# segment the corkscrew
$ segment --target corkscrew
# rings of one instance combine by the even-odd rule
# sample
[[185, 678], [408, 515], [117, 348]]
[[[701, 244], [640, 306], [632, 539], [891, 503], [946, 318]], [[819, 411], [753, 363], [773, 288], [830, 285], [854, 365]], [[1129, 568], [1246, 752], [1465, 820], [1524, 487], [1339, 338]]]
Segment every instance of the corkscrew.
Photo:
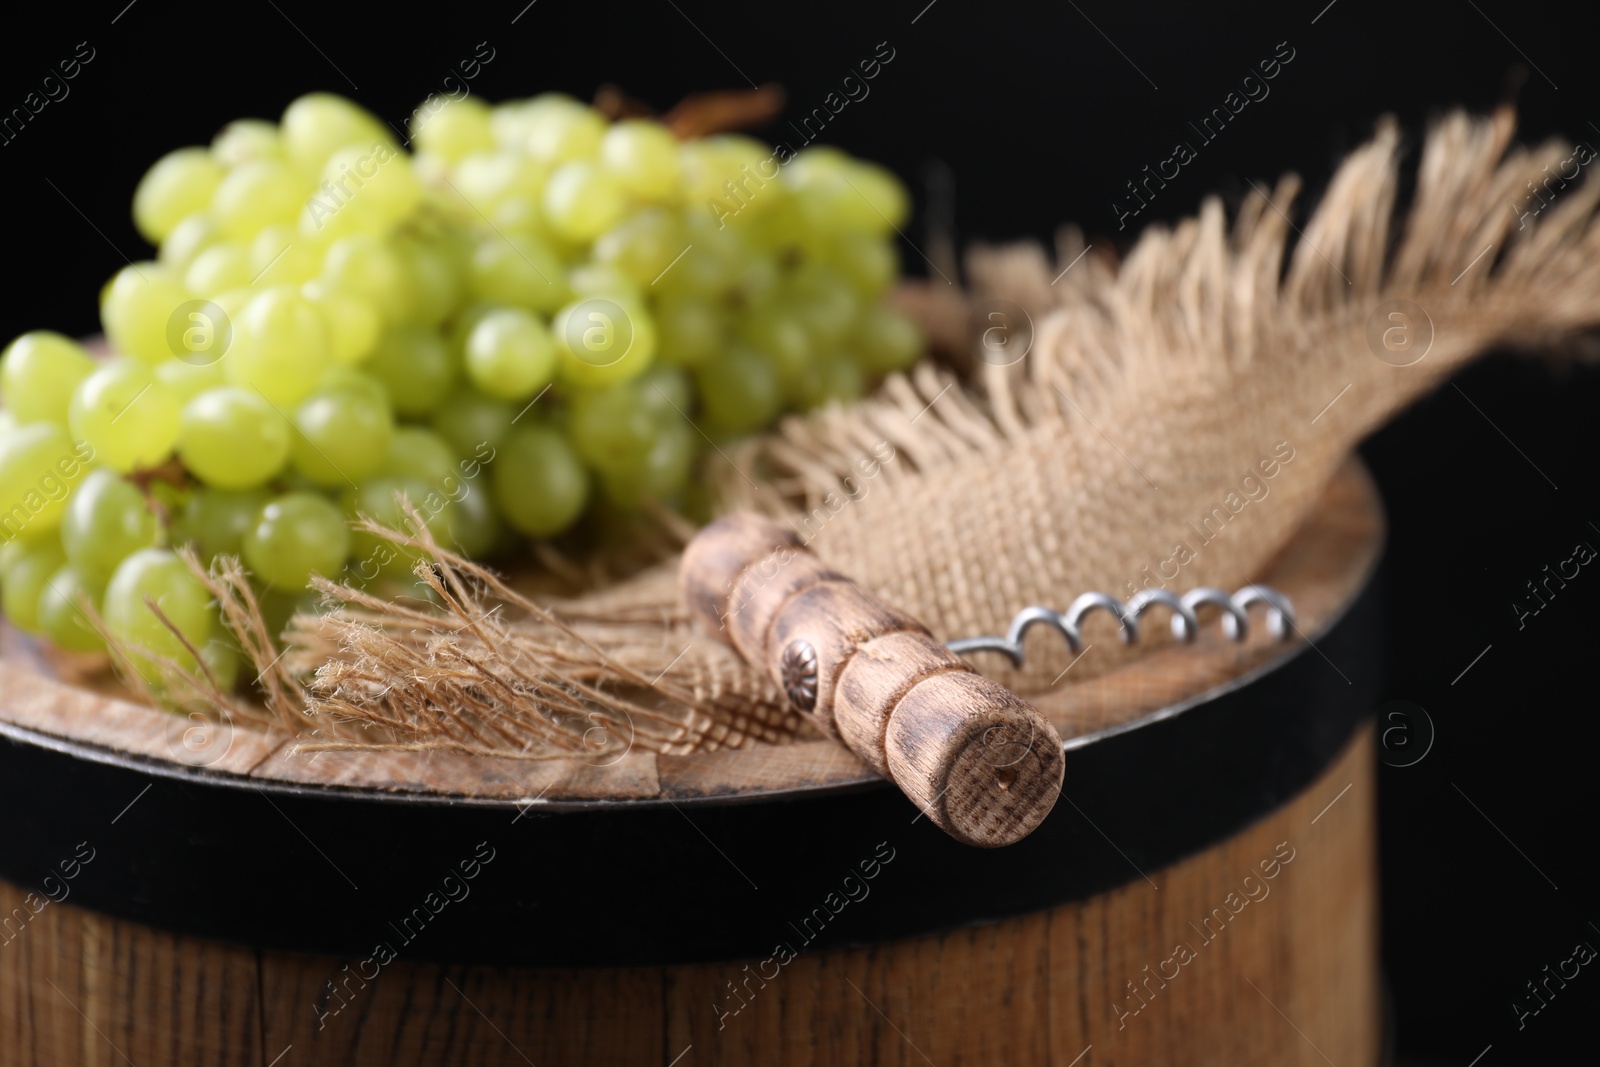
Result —
[[1086, 615], [1097, 609], [1106, 611], [1119, 623], [1119, 637], [1125, 645], [1139, 641], [1141, 616], [1150, 608], [1160, 604], [1171, 612], [1170, 627], [1174, 637], [1186, 643], [1194, 641], [1200, 629], [1196, 609], [1206, 604], [1221, 608], [1223, 634], [1235, 641], [1242, 641], [1248, 636], [1250, 607], [1258, 603], [1267, 605], [1267, 630], [1278, 640], [1287, 639], [1294, 627], [1293, 608], [1287, 596], [1269, 586], [1251, 584], [1230, 595], [1224, 590], [1212, 587], [1197, 587], [1180, 596], [1165, 590], [1142, 590], [1125, 603], [1103, 592], [1087, 592], [1075, 599], [1064, 614], [1040, 605], [1027, 606], [1014, 616], [1005, 637], [984, 636], [948, 641], [945, 647], [959, 655], [985, 651], [1004, 653], [1016, 668], [1024, 664], [1023, 641], [1029, 629], [1042, 624], [1061, 634], [1074, 654], [1083, 651], [1081, 624]]
[[1064, 765], [1061, 736], [1037, 710], [1002, 685], [979, 674], [938, 641], [918, 621], [878, 601], [806, 550], [796, 534], [766, 518], [736, 512], [705, 527], [687, 546], [679, 569], [685, 603], [702, 627], [776, 682], [789, 704], [895, 784], [939, 827], [967, 844], [990, 847], [1010, 844], [1029, 834], [1052, 809], [1061, 788]]
[[1292, 607], [1283, 595], [1265, 586], [1250, 585], [1233, 594], [1205, 586], [1179, 596], [1163, 590], [1141, 591], [1125, 604], [1102, 592], [1080, 595], [1064, 614], [1034, 605], [1017, 614], [1006, 637], [979, 637], [942, 644], [917, 620], [877, 600], [812, 554], [792, 531], [753, 513], [733, 513], [708, 525], [687, 544], [679, 569], [684, 603], [701, 627], [771, 679], [792, 707], [899, 787], [938, 826], [965, 844], [992, 847], [1018, 842], [1044, 820], [1059, 796], [1064, 774], [1063, 745], [1057, 730], [1037, 709], [999, 683], [974, 671], [959, 654], [978, 651], [999, 651], [1021, 666], [1023, 637], [1033, 625], [1049, 625], [1079, 650], [1083, 617], [1094, 609], [1109, 611], [1118, 621], [1124, 642], [1137, 641], [1141, 615], [1158, 603], [1170, 610], [1173, 633], [1187, 642], [1198, 632], [1197, 608], [1207, 604], [1222, 608], [1224, 631], [1238, 641], [1247, 633], [1251, 605], [1265, 603], [1270, 632], [1283, 639], [1293, 626]]

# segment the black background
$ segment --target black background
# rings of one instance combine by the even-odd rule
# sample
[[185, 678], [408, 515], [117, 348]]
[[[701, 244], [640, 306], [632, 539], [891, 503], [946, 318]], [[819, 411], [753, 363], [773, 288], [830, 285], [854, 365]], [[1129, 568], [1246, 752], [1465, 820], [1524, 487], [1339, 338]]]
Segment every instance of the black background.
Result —
[[[1406, 5], [1368, 0], [1227, 6], [1095, 0], [1047, 5], [956, 0], [782, 6], [697, 0], [392, 7], [256, 0], [227, 5], [119, 1], [30, 12], [30, 28], [0, 37], [0, 114], [11, 110], [85, 40], [96, 58], [0, 152], [8, 273], [0, 335], [43, 326], [81, 335], [94, 331], [97, 288], [124, 260], [148, 255], [129, 220], [130, 191], [149, 162], [173, 146], [204, 142], [231, 117], [275, 117], [294, 95], [317, 88], [347, 93], [396, 125], [484, 41], [496, 51], [471, 88], [491, 101], [553, 88], [587, 97], [606, 80], [663, 109], [689, 91], [778, 81], [790, 91], [790, 114], [809, 111], [884, 40], [896, 51], [863, 100], [844, 109], [822, 139], [893, 166], [923, 202], [929, 164], [942, 163], [953, 177], [959, 238], [1047, 237], [1060, 221], [1079, 220], [1092, 239], [1125, 246], [1139, 223], [1189, 214], [1209, 190], [1233, 198], [1248, 182], [1297, 169], [1314, 194], [1343, 153], [1366, 138], [1379, 114], [1395, 113], [1415, 142], [1429, 119], [1449, 107], [1518, 103], [1525, 140], [1559, 135], [1599, 144], [1595, 12], [1486, 0]], [[1587, 969], [1519, 1031], [1509, 1002], [1582, 939], [1600, 947], [1600, 887], [1592, 873], [1597, 750], [1590, 676], [1600, 578], [1586, 570], [1519, 631], [1509, 601], [1581, 540], [1600, 545], [1592, 430], [1600, 373], [1495, 356], [1411, 410], [1365, 445], [1390, 507], [1393, 666], [1387, 695], [1423, 705], [1437, 730], [1435, 746], [1418, 765], [1381, 769], [1384, 948], [1404, 1055], [1447, 1062], [1530, 1063], [1565, 1054], [1593, 1062], [1600, 976]], [[1154, 164], [1282, 41], [1296, 52], [1262, 101], [1252, 104], [1120, 235], [1112, 202], [1145, 164]], [[920, 220], [906, 230], [911, 242], [926, 242]]]

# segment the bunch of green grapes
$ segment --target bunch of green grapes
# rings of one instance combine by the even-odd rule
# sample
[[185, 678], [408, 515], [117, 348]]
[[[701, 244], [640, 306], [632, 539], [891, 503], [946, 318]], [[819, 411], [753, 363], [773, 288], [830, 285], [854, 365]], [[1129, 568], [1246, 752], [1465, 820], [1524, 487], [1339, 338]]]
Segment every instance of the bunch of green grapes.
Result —
[[783, 413], [859, 396], [876, 378], [912, 364], [923, 348], [917, 329], [883, 302], [899, 270], [892, 238], [907, 212], [906, 193], [887, 171], [828, 148], [776, 153], [746, 136], [679, 142], [664, 125], [636, 118], [613, 123], [570, 97], [548, 95], [492, 107], [474, 98], [427, 102], [412, 119], [413, 154], [384, 123], [346, 99], [318, 93], [295, 100], [278, 123], [239, 119], [206, 146], [175, 150], [153, 164], [133, 194], [133, 219], [158, 255], [120, 270], [99, 294], [108, 354], [97, 360], [66, 336], [40, 331], [15, 339], [0, 362], [0, 593], [10, 620], [67, 648], [91, 652], [111, 638], [150, 654], [133, 665], [155, 680], [161, 658], [231, 683], [238, 660], [203, 588], [172, 550], [190, 543], [205, 557], [240, 555], [276, 613], [304, 603], [313, 574], [360, 584], [405, 582], [414, 561], [409, 552], [349, 527], [356, 514], [403, 527], [402, 493], [438, 540], [477, 558], [651, 501], [683, 502], [712, 443], [767, 427]]

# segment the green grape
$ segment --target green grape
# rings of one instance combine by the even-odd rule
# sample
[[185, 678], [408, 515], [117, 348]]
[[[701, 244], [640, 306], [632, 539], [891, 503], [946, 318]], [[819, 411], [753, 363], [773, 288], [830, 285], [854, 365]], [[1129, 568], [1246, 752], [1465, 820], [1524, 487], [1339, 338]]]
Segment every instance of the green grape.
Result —
[[476, 97], [470, 96], [454, 99], [435, 96], [430, 98], [414, 113], [411, 123], [412, 134], [418, 150], [455, 163], [475, 152], [492, 150], [495, 145], [490, 119], [490, 107]]
[[592, 158], [599, 149], [608, 124], [599, 113], [584, 105], [571, 102], [540, 98], [533, 101], [526, 118], [527, 138], [523, 146], [532, 158], [549, 163], [562, 163]]
[[396, 152], [390, 132], [375, 116], [351, 101], [334, 94], [318, 92], [299, 97], [286, 108], [281, 120], [282, 142], [288, 158], [305, 174], [316, 174], [335, 152], [350, 145], [371, 146], [380, 142]]
[[699, 435], [686, 421], [664, 423], [659, 433], [643, 456], [631, 466], [602, 474], [601, 481], [603, 491], [609, 500], [625, 508], [635, 508], [646, 500], [667, 498], [678, 492], [688, 480], [698, 449]]
[[[159, 687], [166, 681], [166, 671], [155, 657], [162, 657], [187, 670], [198, 670], [198, 663], [184, 644], [200, 649], [212, 638], [219, 625], [210, 592], [173, 551], [150, 547], [134, 553], [120, 564], [104, 592], [102, 613], [107, 633], [127, 650], [129, 665], [150, 683]], [[153, 602], [166, 623], [149, 605]]]
[[826, 262], [841, 274], [860, 295], [868, 300], [878, 298], [889, 289], [899, 272], [899, 261], [894, 245], [881, 237], [858, 233], [841, 233], [833, 236], [827, 249]]
[[572, 397], [569, 408], [568, 436], [579, 457], [589, 466], [601, 472], [620, 471], [637, 464], [647, 452], [656, 436], [658, 421], [637, 382], [628, 382], [606, 388], [577, 394]]
[[201, 558], [208, 563], [218, 555], [241, 556], [245, 536], [271, 498], [268, 492], [260, 489], [240, 491], [213, 489], [202, 489], [190, 495], [182, 514], [182, 527], [185, 539], [192, 541]]
[[784, 169], [784, 178], [789, 185], [810, 195], [804, 198], [814, 222], [827, 225], [830, 230], [884, 235], [903, 225], [909, 212], [909, 198], [897, 179], [883, 168], [853, 159], [836, 148], [813, 147], [801, 151]]
[[210, 297], [225, 291], [250, 286], [257, 272], [253, 264], [249, 248], [238, 242], [221, 242], [207, 247], [195, 257], [184, 274], [184, 284], [190, 292], [203, 297]]
[[301, 293], [321, 314], [327, 330], [329, 357], [336, 364], [349, 366], [363, 363], [374, 351], [382, 332], [382, 320], [371, 302], [335, 288], [322, 279], [306, 282], [301, 288]]
[[458, 474], [456, 453], [447, 440], [436, 432], [419, 426], [400, 426], [394, 431], [388, 449], [377, 470], [380, 476], [394, 478], [410, 478], [432, 487], [440, 486]]
[[678, 218], [665, 211], [657, 209], [640, 212], [625, 219], [597, 239], [594, 246], [594, 255], [599, 262], [612, 265], [639, 286], [649, 286], [675, 265], [674, 261], [685, 255], [690, 245], [686, 231]]
[[223, 235], [236, 240], [249, 240], [268, 225], [295, 223], [307, 201], [308, 183], [289, 164], [273, 159], [262, 159], [243, 164], [229, 172], [218, 185], [211, 201], [210, 211]]
[[784, 176], [786, 183], [795, 188], [803, 188], [837, 176], [848, 168], [851, 158], [848, 153], [832, 145], [814, 145], [799, 152], [786, 166]]
[[195, 537], [189, 528], [189, 509], [196, 495], [204, 490], [200, 485], [178, 486], [161, 479], [153, 479], [148, 483], [149, 497], [153, 509], [163, 521], [164, 530], [156, 542], [175, 548], [195, 542]]
[[507, 436], [494, 462], [491, 476], [495, 504], [500, 513], [515, 530], [530, 537], [551, 537], [568, 528], [580, 515], [589, 497], [589, 477], [570, 445], [553, 429], [536, 425], [520, 425]]
[[[490, 107], [489, 123], [491, 134], [499, 147], [520, 153], [525, 151], [530, 118], [538, 111], [534, 98], [503, 101]], [[576, 99], [565, 97], [573, 106], [583, 106]], [[559, 94], [544, 94], [549, 97]]]
[[569, 240], [584, 242], [592, 240], [616, 224], [626, 208], [626, 197], [619, 182], [591, 162], [575, 161], [561, 165], [552, 173], [545, 187], [541, 204], [544, 217], [554, 232]]
[[801, 406], [809, 409], [821, 406], [835, 399], [847, 402], [858, 398], [865, 392], [865, 376], [857, 358], [848, 353], [836, 353], [812, 363], [797, 384], [794, 394]]
[[329, 359], [328, 331], [322, 314], [293, 287], [278, 287], [258, 293], [233, 320], [233, 342], [224, 360], [226, 377], [231, 384], [255, 390], [280, 409], [288, 410], [313, 391]]
[[315, 277], [321, 269], [326, 248], [320, 242], [302, 235], [296, 227], [286, 224], [274, 224], [264, 228], [250, 241], [249, 254], [252, 277], [247, 284], [268, 287], [283, 285], [299, 285]]
[[222, 362], [218, 361], [202, 364], [193, 364], [181, 359], [170, 359], [156, 366], [154, 372], [157, 379], [169, 389], [180, 408], [205, 391], [222, 387], [227, 384]]
[[279, 589], [286, 590], [303, 590], [313, 573], [328, 576], [337, 574], [350, 550], [350, 532], [338, 507], [321, 494], [301, 491], [288, 493], [275, 498], [264, 507], [243, 540], [243, 557], [258, 578]]
[[320, 183], [307, 200], [299, 221], [300, 232], [309, 236], [326, 231], [339, 235], [387, 232], [408, 217], [422, 200], [422, 187], [407, 157], [382, 142], [348, 145], [335, 151], [323, 168]]
[[246, 287], [226, 291], [209, 298], [211, 302], [221, 308], [230, 324], [241, 316], [246, 306], [263, 291], [252, 287]]
[[537, 228], [539, 217], [537, 206], [549, 168], [527, 158], [519, 152], [501, 151], [480, 151], [467, 156], [454, 168], [448, 188], [465, 203], [456, 205], [468, 222], [475, 223], [486, 217], [499, 226], [512, 221], [502, 208], [522, 215], [523, 228]]
[[243, 659], [242, 654], [233, 637], [219, 626], [213, 629], [214, 635], [200, 649], [200, 659], [211, 678], [222, 692], [227, 693], [236, 687]]
[[[449, 543], [449, 526], [444, 514], [450, 506], [448, 499], [439, 488], [415, 477], [380, 475], [344, 492], [341, 497], [344, 514], [352, 519], [363, 517], [391, 530], [413, 536], [421, 533], [402, 506], [402, 498], [418, 512], [428, 533], [441, 543]], [[393, 576], [409, 576], [413, 563], [422, 556], [420, 551], [362, 530], [353, 530], [351, 537], [351, 564], [345, 569], [359, 578], [358, 585], [370, 582], [381, 573]]]
[[792, 392], [814, 358], [814, 351], [809, 333], [797, 317], [773, 309], [759, 309], [743, 316], [737, 331], [741, 340], [768, 360], [786, 391]]
[[145, 497], [136, 485], [108, 470], [99, 469], [90, 472], [70, 498], [61, 521], [60, 535], [67, 559], [78, 572], [91, 582], [102, 586], [108, 582], [122, 560], [137, 550], [156, 546], [161, 524]]
[[467, 374], [473, 385], [489, 396], [505, 400], [526, 400], [551, 383], [556, 367], [555, 344], [546, 325], [531, 313], [519, 307], [492, 311], [477, 322], [465, 343], [465, 363]]
[[774, 207], [761, 215], [742, 220], [736, 228], [748, 241], [778, 259], [789, 264], [819, 257], [829, 249], [832, 232], [818, 216], [812, 201], [818, 198], [809, 190], [800, 190], [787, 195]]
[[920, 331], [912, 320], [882, 305], [873, 305], [863, 310], [854, 328], [852, 340], [863, 369], [873, 374], [882, 374], [908, 369], [923, 352], [923, 341]]
[[161, 242], [158, 257], [159, 263], [173, 273], [174, 277], [180, 277], [200, 251], [221, 239], [221, 233], [215, 222], [208, 213], [200, 212], [188, 216], [178, 223]]
[[84, 600], [97, 611], [104, 589], [104, 583], [93, 579], [71, 564], [58, 568], [46, 581], [40, 593], [36, 614], [38, 630], [58, 647], [77, 652], [95, 652], [105, 649], [105, 639], [83, 605]]
[[130, 264], [117, 273], [102, 293], [100, 308], [102, 325], [113, 347], [124, 354], [154, 365], [176, 354], [168, 339], [169, 324], [180, 305], [191, 299], [190, 293], [176, 276], [158, 263]]
[[282, 470], [290, 455], [293, 434], [286, 416], [261, 394], [241, 386], [228, 386], [203, 392], [183, 407], [176, 451], [187, 469], [208, 486], [223, 489], [247, 489], [265, 484]]
[[[737, 204], [723, 204], [727, 194], [723, 184], [733, 176], [724, 172], [724, 163], [710, 137], [686, 141], [678, 147], [678, 157], [683, 202], [698, 212], [703, 205], [714, 204], [712, 210], [724, 214], [737, 208]], [[718, 226], [722, 225], [726, 220], [718, 220]]]
[[[462, 463], [460, 471], [449, 454], [427, 458], [416, 456], [409, 463], [394, 462], [386, 466], [385, 472], [342, 495], [347, 515], [364, 515], [389, 528], [413, 534], [417, 531], [398, 503], [397, 494], [402, 493], [421, 516], [430, 534], [441, 544], [475, 558], [491, 550], [502, 540], [504, 531], [489, 496], [488, 486], [473, 481], [484, 466]], [[391, 574], [407, 574], [421, 553], [358, 530], [353, 535], [353, 555], [359, 562], [356, 568], [370, 581], [374, 567]], [[406, 473], [407, 467], [419, 473]]]
[[624, 302], [641, 303], [645, 300], [643, 291], [634, 281], [613, 265], [598, 263], [585, 263], [572, 268], [568, 274], [568, 285], [575, 297], [605, 297]]
[[876, 164], [857, 159], [851, 159], [849, 181], [858, 201], [865, 201], [868, 209], [860, 211], [860, 217], [863, 221], [862, 229], [878, 233], [898, 229], [906, 222], [910, 209], [909, 197], [900, 181], [892, 172]]
[[439, 335], [423, 327], [398, 323], [387, 330], [363, 369], [384, 386], [396, 414], [407, 417], [423, 417], [439, 406], [455, 387], [459, 369]]
[[19, 424], [46, 421], [65, 426], [71, 397], [78, 384], [93, 371], [93, 364], [82, 347], [63, 335], [47, 331], [33, 331], [19, 336], [0, 355], [0, 388], [3, 392], [6, 406]]
[[153, 244], [159, 244], [187, 216], [206, 208], [224, 176], [224, 168], [203, 148], [194, 147], [175, 150], [162, 157], [142, 177], [134, 193], [133, 210], [135, 224], [142, 236]]
[[546, 92], [532, 98], [506, 101], [492, 108], [490, 120], [491, 130], [498, 145], [521, 152], [527, 150], [529, 137], [542, 118], [554, 112], [589, 110], [586, 105], [570, 95], [556, 92]]
[[694, 385], [689, 373], [682, 369], [658, 364], [650, 368], [632, 384], [658, 423], [685, 421], [694, 406]]
[[[608, 121], [577, 99], [553, 93], [491, 107], [476, 97], [426, 99], [410, 119], [417, 155], [404, 153], [383, 123], [351, 100], [316, 92], [292, 102], [279, 123], [241, 119], [220, 131], [208, 149], [178, 149], [149, 169], [134, 196], [135, 225], [160, 246], [159, 263], [136, 263], [100, 290], [101, 320], [112, 350], [133, 358], [96, 369], [81, 348], [57, 334], [25, 334], [0, 356], [0, 507], [6, 535], [50, 533], [60, 521], [70, 479], [99, 464], [106, 482], [135, 491], [115, 475], [163, 464], [175, 447], [198, 488], [151, 495], [144, 513], [178, 514], [171, 537], [189, 536], [223, 492], [272, 484], [296, 503], [278, 525], [293, 531], [309, 500], [341, 487], [368, 500], [401, 486], [420, 495], [434, 535], [475, 555], [503, 544], [502, 517], [521, 534], [547, 538], [567, 529], [592, 502], [597, 523], [631, 523], [625, 511], [651, 499], [684, 503], [702, 437], [691, 417], [718, 436], [760, 431], [785, 410], [860, 396], [870, 377], [910, 367], [924, 349], [916, 325], [880, 303], [897, 276], [896, 234], [910, 201], [892, 174], [831, 147], [811, 147], [780, 168], [778, 152], [744, 135], [719, 135], [682, 143], [658, 120]], [[297, 589], [310, 569], [297, 534], [274, 534], [286, 549], [262, 549], [259, 493], [248, 497], [254, 551]], [[121, 555], [152, 542], [106, 543], [95, 572], [68, 553], [67, 563], [92, 584]], [[208, 632], [195, 642], [220, 668], [237, 669], [237, 653]], [[227, 317], [203, 314], [212, 346], [193, 344], [201, 299]], [[54, 435], [17, 433], [54, 422]], [[238, 532], [220, 539], [244, 551]]]
[[333, 363], [324, 373], [318, 383], [317, 392], [343, 390], [359, 392], [378, 402], [388, 405], [388, 393], [382, 384], [371, 375], [360, 369]]
[[383, 395], [360, 389], [333, 389], [315, 393], [300, 405], [292, 417], [296, 431], [292, 447], [294, 469], [316, 485], [330, 487], [358, 481], [378, 469], [388, 453], [394, 428], [392, 414]]
[[328, 248], [321, 278], [330, 288], [367, 301], [387, 320], [397, 320], [405, 317], [407, 294], [407, 268], [393, 242], [371, 234], [356, 234], [335, 240]]
[[[236, 305], [228, 304], [237, 295], [249, 290], [232, 289], [204, 301], [191, 301], [181, 307], [169, 323], [169, 348], [180, 360], [198, 365], [216, 364], [228, 352], [232, 337], [231, 324]], [[160, 360], [155, 365], [159, 366], [171, 360]]]
[[470, 455], [483, 445], [496, 450], [510, 431], [518, 413], [515, 407], [486, 396], [470, 388], [460, 388], [431, 415], [432, 425], [458, 455]]
[[31, 633], [39, 633], [38, 608], [46, 583], [66, 561], [58, 538], [47, 536], [35, 541], [12, 540], [5, 547], [19, 546], [18, 550], [10, 554], [0, 578], [0, 606], [11, 623], [21, 630]]
[[437, 328], [458, 310], [465, 293], [466, 256], [454, 242], [436, 241], [407, 237], [399, 240], [398, 249], [407, 271], [408, 307], [404, 320]]
[[452, 317], [445, 330], [446, 343], [449, 350], [455, 355], [463, 359], [467, 340], [478, 321], [491, 312], [499, 310], [499, 306], [485, 303], [474, 302], [462, 308]]
[[675, 366], [692, 367], [704, 362], [724, 346], [729, 328], [723, 313], [712, 301], [690, 296], [662, 299], [656, 306], [655, 317], [659, 335], [659, 353], [662, 361]]
[[751, 258], [748, 248], [741, 238], [731, 230], [718, 228], [714, 222], [695, 212], [685, 218], [686, 237], [691, 249], [651, 286], [652, 291], [670, 297], [685, 297], [722, 298], [737, 287]]
[[25, 533], [31, 539], [55, 530], [60, 521], [66, 499], [95, 456], [93, 445], [82, 440], [75, 444], [61, 427], [53, 423], [40, 422], [11, 428], [0, 433], [0, 541], [8, 542]]
[[683, 172], [684, 202], [697, 207], [713, 204], [718, 223], [743, 226], [763, 213], [775, 209], [785, 196], [785, 190], [777, 179], [780, 165], [773, 151], [750, 138], [732, 135], [719, 135], [684, 144], [679, 154]]
[[613, 124], [602, 137], [599, 152], [601, 161], [606, 170], [615, 177], [627, 193], [643, 200], [662, 201], [669, 199], [677, 189], [681, 171], [678, 159], [679, 141], [665, 126], [652, 120], [624, 119]]
[[503, 234], [496, 233], [484, 236], [474, 251], [469, 268], [467, 291], [475, 301], [500, 305], [520, 306], [547, 313], [560, 307], [569, 293], [561, 261], [545, 244], [531, 235], [519, 233]]
[[283, 149], [277, 125], [269, 121], [256, 119], [238, 119], [229, 123], [213, 138], [210, 149], [214, 158], [225, 167], [232, 168], [257, 160], [283, 158]]
[[268, 633], [278, 637], [286, 632], [293, 617], [298, 614], [317, 615], [321, 613], [322, 607], [320, 594], [312, 590], [296, 593], [292, 593], [266, 587], [258, 593], [258, 600]]
[[747, 258], [732, 289], [732, 294], [735, 303], [748, 309], [766, 306], [779, 291], [783, 273], [776, 260], [769, 256], [753, 255]]
[[860, 299], [848, 281], [836, 271], [822, 264], [809, 263], [799, 266], [786, 281], [781, 299], [796, 313], [811, 336], [822, 346], [836, 344], [847, 335], [855, 321], [860, 305]]
[[[13, 534], [8, 537], [0, 537], [0, 588], [3, 588], [5, 572], [27, 552], [35, 546], [35, 540]], [[41, 542], [54, 540], [47, 534], [37, 540]], [[0, 427], [0, 438], [2, 438], [9, 428]]]
[[442, 513], [446, 526], [445, 543], [454, 545], [458, 551], [470, 558], [482, 558], [492, 553], [505, 538], [504, 526], [493, 504], [488, 485], [477, 482], [463, 482], [448, 505], [444, 507]]
[[782, 388], [773, 366], [760, 354], [746, 346], [735, 344], [698, 367], [696, 377], [703, 411], [711, 431], [734, 434], [749, 432], [767, 424], [779, 413], [782, 400]]
[[597, 297], [568, 304], [555, 315], [552, 326], [558, 357], [558, 380], [575, 389], [595, 389], [631, 380], [646, 370], [654, 359], [656, 345], [655, 324], [641, 305]]
[[697, 241], [678, 263], [665, 273], [652, 288], [652, 292], [666, 299], [678, 298], [723, 299], [733, 286], [736, 279], [736, 272], [733, 263], [717, 258], [703, 243]]
[[170, 457], [178, 436], [180, 410], [176, 397], [146, 366], [126, 358], [103, 365], [80, 383], [69, 406], [69, 423], [73, 436], [92, 447], [97, 461], [121, 473], [157, 466]]
[[150, 508], [158, 518], [158, 528], [162, 529], [162, 536], [158, 537], [158, 543], [172, 544], [172, 526], [179, 521], [189, 499], [198, 489], [198, 485], [182, 484], [165, 476], [146, 479], [142, 487], [148, 499]]

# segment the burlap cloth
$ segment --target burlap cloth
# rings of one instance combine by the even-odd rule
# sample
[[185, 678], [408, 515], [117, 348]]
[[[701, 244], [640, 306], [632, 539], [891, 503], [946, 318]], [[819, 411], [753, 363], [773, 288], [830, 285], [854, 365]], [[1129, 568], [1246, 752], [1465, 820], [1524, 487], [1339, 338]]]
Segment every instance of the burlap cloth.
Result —
[[[1436, 124], [1421, 147], [1412, 204], [1396, 217], [1403, 139], [1391, 121], [1341, 165], [1309, 221], [1295, 224], [1296, 177], [1252, 189], [1231, 216], [1215, 196], [1178, 226], [1148, 228], [1123, 262], [1065, 229], [1052, 264], [1036, 245], [971, 251], [965, 291], [936, 282], [906, 296], [942, 347], [989, 355], [965, 381], [927, 363], [860, 405], [793, 419], [712, 467], [727, 507], [754, 507], [786, 517], [828, 562], [947, 638], [1003, 632], [1013, 614], [1030, 603], [1063, 607], [1081, 591], [1100, 589], [1124, 599], [1141, 586], [1234, 588], [1250, 580], [1297, 529], [1340, 463], [1364, 435], [1475, 356], [1499, 345], [1546, 349], [1600, 320], [1600, 230], [1591, 223], [1600, 183], [1549, 181], [1573, 150], [1563, 143], [1514, 149], [1511, 112], [1478, 119], [1455, 113]], [[805, 730], [767, 681], [714, 642], [695, 636], [677, 602], [673, 561], [576, 600], [540, 605], [483, 584], [487, 576], [448, 558], [434, 573], [451, 606], [432, 620], [369, 603], [297, 621], [293, 652], [276, 666], [297, 727], [316, 743], [377, 743], [445, 746], [531, 756], [569, 753], [584, 730], [627, 718], [633, 742], [669, 750], [787, 739]], [[1027, 357], [1003, 367], [981, 337], [994, 299], [1021, 306], [1034, 329]], [[981, 667], [1025, 694], [1055, 678], [1071, 654], [1053, 635], [1041, 635], [1024, 671]], [[1520, 209], [1536, 185], [1541, 195], [1536, 219]], [[1086, 673], [1120, 661], [1101, 655]]]

